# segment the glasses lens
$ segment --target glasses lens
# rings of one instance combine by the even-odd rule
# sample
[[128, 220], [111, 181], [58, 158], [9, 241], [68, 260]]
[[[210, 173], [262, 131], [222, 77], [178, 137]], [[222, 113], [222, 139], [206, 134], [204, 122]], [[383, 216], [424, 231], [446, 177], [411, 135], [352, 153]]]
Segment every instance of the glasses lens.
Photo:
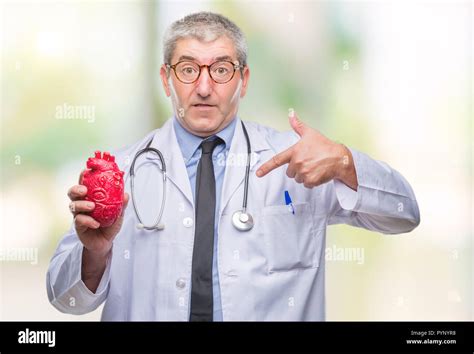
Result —
[[217, 62], [212, 65], [210, 69], [210, 73], [213, 80], [214, 80], [218, 83], [223, 83], [227, 82], [233, 77], [234, 73], [234, 66], [232, 63], [223, 61], [221, 62]]
[[196, 63], [190, 62], [182, 62], [176, 65], [176, 74], [179, 80], [190, 83], [196, 80], [199, 75], [199, 67]]

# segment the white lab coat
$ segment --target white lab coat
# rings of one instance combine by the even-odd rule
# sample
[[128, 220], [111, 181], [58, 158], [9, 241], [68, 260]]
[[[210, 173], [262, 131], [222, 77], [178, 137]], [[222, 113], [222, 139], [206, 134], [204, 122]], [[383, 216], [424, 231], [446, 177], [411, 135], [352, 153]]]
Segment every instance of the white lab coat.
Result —
[[[248, 202], [248, 211], [254, 216], [255, 226], [250, 232], [238, 232], [231, 223], [232, 212], [240, 209], [242, 204], [245, 169], [246, 142], [240, 122], [238, 122], [228, 156], [219, 211], [217, 260], [221, 294], [223, 319], [228, 321], [243, 320], [258, 321], [277, 320], [300, 321], [325, 320], [325, 238], [327, 225], [343, 223], [387, 234], [404, 233], [413, 230], [420, 222], [419, 210], [413, 191], [402, 175], [383, 162], [377, 161], [351, 148], [355, 164], [359, 186], [357, 193], [338, 181], [333, 181], [309, 190], [286, 176], [286, 166], [280, 167], [261, 179], [254, 174], [260, 165], [299, 140], [294, 132], [282, 132], [251, 122], [245, 122], [254, 154], [251, 161]], [[73, 314], [83, 314], [92, 311], [105, 301], [101, 320], [109, 321], [162, 320], [187, 321], [189, 316], [194, 228], [194, 203], [186, 168], [174, 131], [171, 118], [161, 128], [154, 131], [135, 144], [114, 153], [119, 167], [126, 172], [126, 192], [130, 193], [129, 166], [135, 154], [154, 136], [152, 147], [159, 149], [164, 155], [168, 174], [166, 207], [162, 218], [166, 228], [161, 231], [145, 231], [136, 228], [137, 220], [130, 201], [125, 213], [122, 229], [114, 240], [113, 248], [103, 277], [95, 294], [90, 291], [81, 280], [81, 263], [83, 247], [76, 234], [74, 227], [63, 237], [51, 261], [47, 275], [47, 289], [50, 302], [60, 311]], [[153, 222], [158, 212], [161, 199], [161, 176], [157, 167], [158, 159], [150, 152], [136, 163], [136, 197], [139, 210], [148, 224]], [[289, 191], [296, 213], [291, 213], [285, 203], [284, 190]]]

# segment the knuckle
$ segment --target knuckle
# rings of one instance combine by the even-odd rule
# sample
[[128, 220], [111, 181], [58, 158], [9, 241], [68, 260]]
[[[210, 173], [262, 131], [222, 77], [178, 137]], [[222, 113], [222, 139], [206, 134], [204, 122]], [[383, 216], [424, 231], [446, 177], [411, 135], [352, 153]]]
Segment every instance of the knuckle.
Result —
[[304, 167], [305, 165], [304, 160], [300, 158], [296, 158], [298, 159], [295, 159], [294, 164], [296, 167], [300, 169]]
[[280, 166], [280, 164], [279, 157], [277, 156], [273, 156], [272, 160], [276, 166]]

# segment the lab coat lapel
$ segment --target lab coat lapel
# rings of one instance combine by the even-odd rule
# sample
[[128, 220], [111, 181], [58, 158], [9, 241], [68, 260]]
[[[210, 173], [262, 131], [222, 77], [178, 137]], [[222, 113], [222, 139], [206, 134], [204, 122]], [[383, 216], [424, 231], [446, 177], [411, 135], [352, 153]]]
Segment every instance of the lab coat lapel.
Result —
[[[151, 146], [159, 150], [163, 154], [166, 164], [168, 178], [183, 194], [194, 207], [194, 202], [191, 187], [187, 171], [181, 150], [178, 144], [173, 125], [173, 118], [169, 118], [165, 123], [155, 134]], [[158, 159], [155, 153], [149, 152], [145, 155], [149, 159]]]
[[[226, 161], [226, 166], [222, 191], [219, 215], [221, 215], [227, 204], [242, 183], [243, 186], [245, 176], [247, 152], [247, 144], [246, 140], [240, 119], [238, 119], [231, 145]], [[260, 134], [255, 128], [253, 123], [244, 123], [248, 133], [252, 152], [250, 166], [250, 181], [252, 178], [252, 173], [255, 173], [255, 168], [261, 158], [260, 156], [262, 151], [270, 149], [265, 137]]]

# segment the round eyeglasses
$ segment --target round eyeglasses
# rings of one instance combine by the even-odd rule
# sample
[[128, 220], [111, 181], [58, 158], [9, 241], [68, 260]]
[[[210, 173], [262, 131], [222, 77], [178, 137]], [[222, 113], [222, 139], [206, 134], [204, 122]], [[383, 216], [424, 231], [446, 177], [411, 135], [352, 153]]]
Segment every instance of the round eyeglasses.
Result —
[[190, 84], [196, 82], [199, 78], [203, 67], [207, 67], [210, 76], [213, 81], [219, 84], [224, 84], [230, 81], [234, 76], [236, 70], [243, 68], [243, 65], [236, 64], [230, 61], [218, 61], [208, 65], [200, 65], [195, 62], [189, 61], [181, 61], [173, 65], [169, 64], [165, 64], [166, 67], [173, 70], [178, 80], [186, 84]]

